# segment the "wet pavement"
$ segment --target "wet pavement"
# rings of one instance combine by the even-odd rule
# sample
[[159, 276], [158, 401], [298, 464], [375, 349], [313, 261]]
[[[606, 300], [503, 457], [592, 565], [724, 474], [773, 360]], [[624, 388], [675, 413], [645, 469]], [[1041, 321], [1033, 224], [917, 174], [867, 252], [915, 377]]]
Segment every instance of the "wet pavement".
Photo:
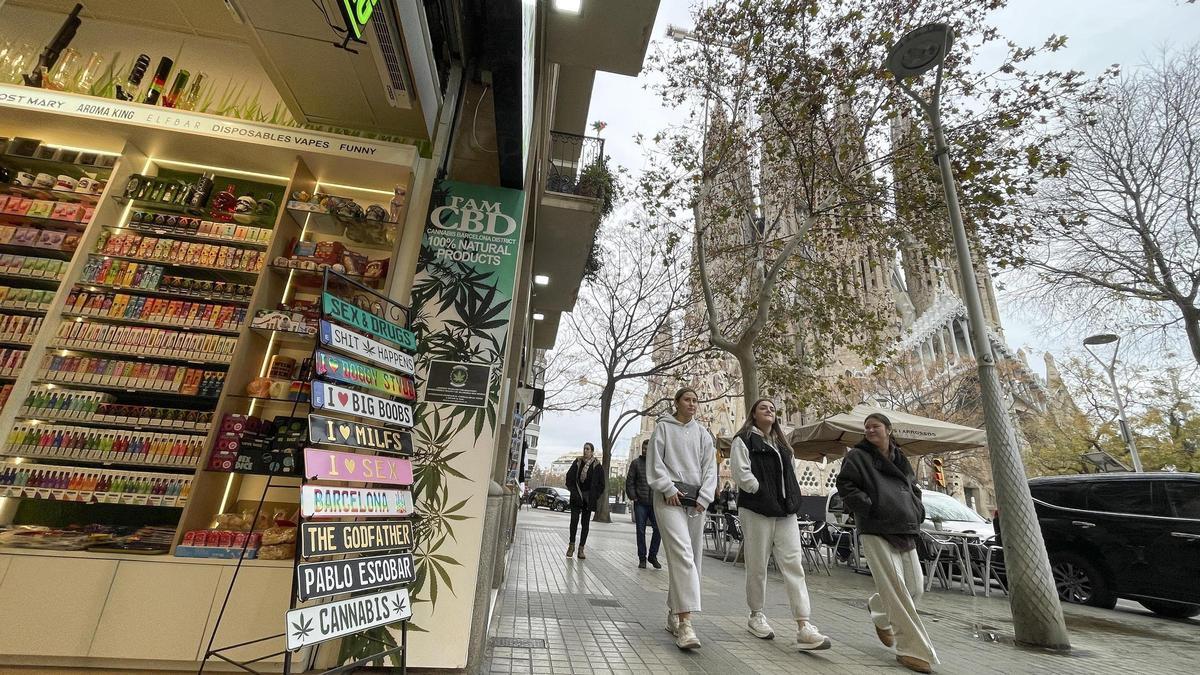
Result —
[[[693, 621], [703, 647], [692, 652], [680, 652], [665, 629], [667, 570], [638, 569], [633, 529], [627, 515], [616, 513], [612, 524], [592, 523], [586, 561], [565, 558], [569, 514], [522, 510], [507, 577], [494, 609], [486, 673], [818, 673], [909, 672], [896, 663], [894, 653], [878, 643], [866, 611], [866, 598], [874, 591], [871, 577], [835, 565], [829, 573], [809, 569], [808, 584], [813, 606], [813, 622], [835, 642], [828, 651], [800, 653], [793, 646], [795, 632], [779, 575], [773, 571], [766, 612], [778, 636], [772, 641], [759, 640], [745, 630], [744, 567], [709, 557], [703, 564], [703, 611]], [[1074, 648], [1066, 653], [1015, 647], [1007, 596], [996, 590], [990, 598], [965, 594], [955, 585], [944, 591], [938, 583], [925, 595], [919, 608], [942, 663], [934, 672], [979, 675], [998, 673], [1197, 673], [1200, 669], [1200, 621], [1159, 619], [1135, 603], [1122, 601], [1114, 611], [1068, 604], [1063, 607]]]

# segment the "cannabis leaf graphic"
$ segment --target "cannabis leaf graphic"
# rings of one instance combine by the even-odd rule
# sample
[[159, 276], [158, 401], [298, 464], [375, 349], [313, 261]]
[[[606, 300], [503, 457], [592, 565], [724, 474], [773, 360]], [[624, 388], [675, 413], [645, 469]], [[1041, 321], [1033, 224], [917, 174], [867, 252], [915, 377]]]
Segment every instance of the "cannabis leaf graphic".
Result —
[[302, 620], [299, 623], [293, 622], [292, 627], [294, 631], [293, 637], [297, 639], [307, 638], [313, 631], [312, 620], [311, 618], [302, 616]]
[[393, 606], [393, 611], [400, 615], [404, 615], [406, 612], [406, 600], [398, 595], [390, 599]]

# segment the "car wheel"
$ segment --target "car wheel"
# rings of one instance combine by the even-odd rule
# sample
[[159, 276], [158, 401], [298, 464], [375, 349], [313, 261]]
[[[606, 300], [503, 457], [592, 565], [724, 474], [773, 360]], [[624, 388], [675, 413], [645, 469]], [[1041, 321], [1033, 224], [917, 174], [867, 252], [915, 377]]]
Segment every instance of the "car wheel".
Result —
[[1052, 571], [1059, 597], [1064, 601], [1109, 609], [1116, 606], [1116, 597], [1111, 593], [1108, 582], [1098, 568], [1089, 561], [1073, 552], [1056, 553], [1051, 559]]
[[556, 504], [555, 509], [559, 512], [564, 512], [566, 511], [566, 507], [563, 503], [559, 502], [561, 503]]
[[1200, 615], [1200, 605], [1170, 602], [1164, 601], [1140, 600], [1139, 603], [1154, 613], [1168, 618], [1181, 619], [1191, 618]]

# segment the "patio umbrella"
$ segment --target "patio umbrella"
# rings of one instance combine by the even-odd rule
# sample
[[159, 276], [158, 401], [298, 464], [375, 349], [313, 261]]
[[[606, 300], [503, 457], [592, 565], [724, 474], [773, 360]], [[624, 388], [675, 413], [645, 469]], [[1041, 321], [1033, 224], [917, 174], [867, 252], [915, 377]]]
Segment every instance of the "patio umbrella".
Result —
[[863, 425], [866, 417], [872, 413], [882, 413], [892, 421], [892, 431], [896, 441], [909, 455], [920, 455], [981, 447], [986, 444], [986, 435], [983, 430], [860, 403], [847, 413], [838, 414], [817, 422], [796, 428], [789, 437], [795, 458], [816, 461], [826, 457], [833, 459], [841, 457], [848, 447], [852, 447], [864, 438]]

